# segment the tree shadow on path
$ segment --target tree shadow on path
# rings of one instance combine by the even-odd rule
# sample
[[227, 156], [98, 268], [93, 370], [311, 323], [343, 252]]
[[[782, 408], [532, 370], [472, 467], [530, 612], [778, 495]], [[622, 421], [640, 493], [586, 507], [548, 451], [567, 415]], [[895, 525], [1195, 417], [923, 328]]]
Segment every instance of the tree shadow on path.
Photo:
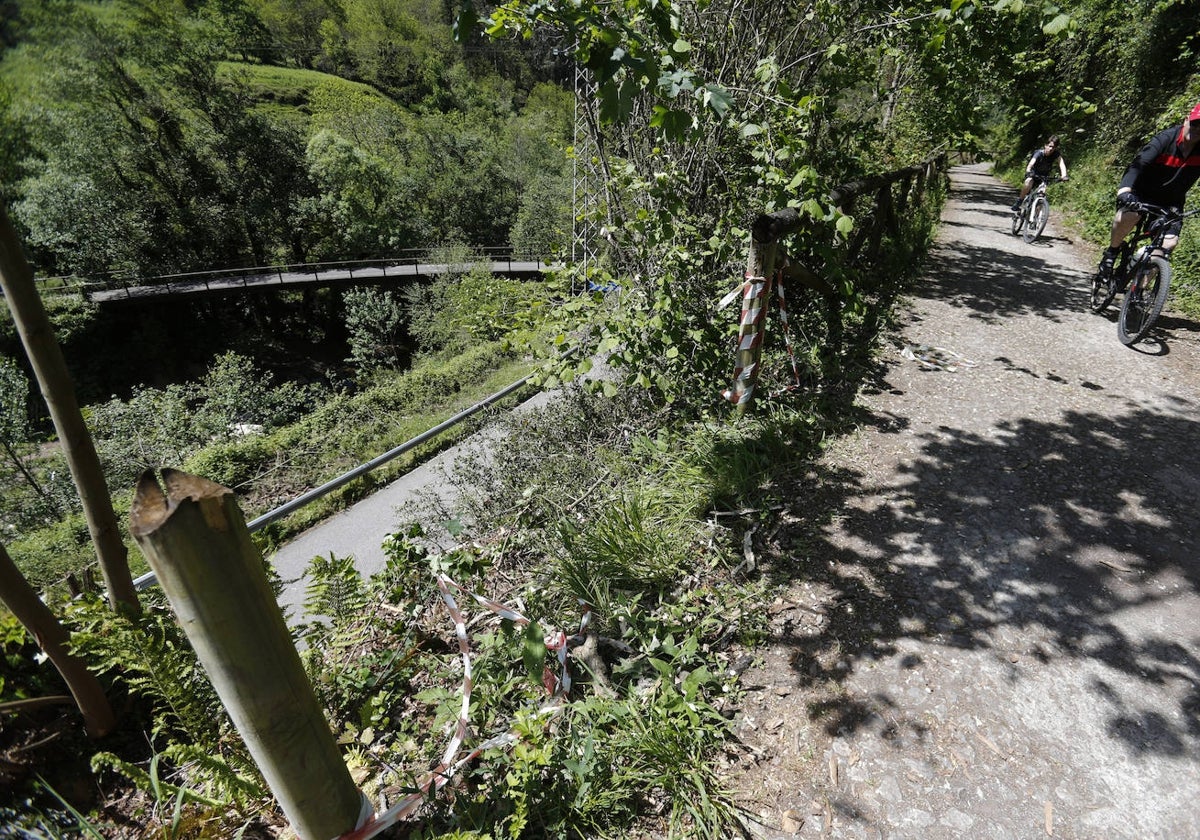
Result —
[[[806, 533], [811, 555], [829, 561], [801, 570], [830, 587], [840, 608], [831, 609], [823, 636], [792, 639], [799, 648], [814, 651], [835, 640], [854, 649], [857, 664], [897, 653], [896, 641], [909, 636], [965, 649], [1024, 650], [1021, 639], [1038, 640], [1046, 656], [1093, 660], [1127, 679], [1168, 690], [1177, 706], [1172, 716], [1151, 708], [1113, 707], [1109, 730], [1135, 751], [1182, 755], [1200, 751], [1200, 636], [1193, 616], [1178, 614], [1163, 627], [1129, 618], [1181, 593], [1200, 591], [1200, 566], [1193, 553], [1198, 530], [1194, 502], [1200, 492], [1200, 424], [1183, 417], [1134, 408], [1119, 418], [1070, 413], [1061, 424], [1025, 421], [1001, 427], [994, 438], [945, 428], [917, 437], [921, 448], [887, 487], [866, 485], [862, 474], [848, 471], [826, 475], [805, 508], [837, 512], [837, 539], [829, 538], [831, 521], [818, 534]], [[821, 711], [831, 732], [854, 727], [865, 711], [851, 702]], [[1096, 702], [1112, 702], [1113, 692], [1097, 684]], [[881, 417], [878, 426], [886, 433], [898, 433], [892, 418]], [[842, 678], [835, 670], [818, 668], [819, 675]], [[812, 659], [798, 658], [812, 677]]]
[[[794, 650], [791, 660], [802, 681], [828, 680], [838, 684], [884, 658], [904, 657], [914, 641], [950, 648], [1083, 666], [1090, 702], [1105, 714], [1108, 735], [1133, 755], [1200, 756], [1200, 629], [1194, 611], [1200, 591], [1200, 565], [1194, 548], [1200, 536], [1200, 425], [1197, 404], [1181, 397], [1123, 398], [1112, 392], [1107, 414], [1069, 409], [1053, 420], [1026, 418], [999, 422], [984, 434], [945, 425], [916, 434], [907, 418], [882, 412], [863, 418], [882, 449], [905, 453], [896, 470], [871, 470], [869, 451], [847, 468], [815, 467], [793, 492], [793, 517], [776, 537], [783, 562], [771, 571], [778, 583], [810, 582], [824, 591], [823, 617], [816, 628], [794, 621], [773, 640]], [[938, 249], [929, 260], [922, 295], [968, 309], [967, 317], [988, 321], [1029, 314], [1046, 320], [1048, 329], [1083, 302], [1083, 273], [1049, 267], [1036, 255], [970, 246]], [[808, 710], [832, 735], [878, 723], [878, 707], [902, 707], [899, 697], [859, 698], [835, 694]], [[996, 190], [967, 188], [965, 200], [995, 204]], [[1012, 372], [1060, 381], [1000, 357]], [[1030, 675], [1014, 666], [1006, 674], [1015, 688]], [[1078, 387], [1103, 391], [1103, 386], [1082, 380]], [[882, 373], [879, 390], [894, 392]], [[908, 734], [924, 737], [917, 722]], [[889, 447], [891, 435], [907, 439]]]

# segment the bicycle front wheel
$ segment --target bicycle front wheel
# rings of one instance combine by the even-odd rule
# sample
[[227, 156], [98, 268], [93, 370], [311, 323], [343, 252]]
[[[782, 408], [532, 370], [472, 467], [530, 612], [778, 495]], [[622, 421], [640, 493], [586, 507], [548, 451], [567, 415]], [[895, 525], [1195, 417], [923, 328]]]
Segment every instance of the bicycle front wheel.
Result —
[[1091, 285], [1090, 310], [1096, 314], [1102, 314], [1114, 299], [1116, 294], [1116, 284], [1109, 281], [1097, 271], [1092, 278]]
[[1026, 203], [1022, 202], [1017, 211], [1013, 211], [1012, 226], [1012, 235], [1018, 235], [1025, 223], [1028, 208]]
[[1048, 221], [1049, 211], [1048, 201], [1044, 198], [1039, 197], [1033, 204], [1029, 212], [1029, 218], [1022, 237], [1026, 243], [1031, 243], [1041, 235]]
[[1118, 320], [1118, 337], [1123, 344], [1131, 345], [1141, 340], [1147, 335], [1162, 311], [1167, 297], [1171, 275], [1171, 264], [1163, 257], [1153, 256], [1138, 268], [1137, 273], [1126, 292]]

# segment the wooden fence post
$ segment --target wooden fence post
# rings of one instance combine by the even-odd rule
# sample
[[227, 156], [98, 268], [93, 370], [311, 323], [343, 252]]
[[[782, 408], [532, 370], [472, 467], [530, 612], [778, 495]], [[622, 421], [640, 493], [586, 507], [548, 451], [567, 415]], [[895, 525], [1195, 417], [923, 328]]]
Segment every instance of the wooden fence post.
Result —
[[261, 552], [254, 546], [233, 492], [206, 479], [169, 469], [161, 471], [166, 494], [150, 470], [139, 479], [131, 512], [131, 529], [216, 690], [293, 828], [303, 840], [330, 840], [355, 828], [370, 815], [371, 808], [352, 780], [305, 673], [264, 570]]

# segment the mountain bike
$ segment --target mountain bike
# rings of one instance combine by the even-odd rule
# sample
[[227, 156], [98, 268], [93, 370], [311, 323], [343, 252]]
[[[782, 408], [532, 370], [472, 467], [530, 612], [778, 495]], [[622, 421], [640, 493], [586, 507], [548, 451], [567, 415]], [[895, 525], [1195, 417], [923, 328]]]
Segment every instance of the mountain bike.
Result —
[[[1168, 253], [1162, 246], [1171, 223], [1199, 214], [1200, 208], [1184, 212], [1178, 209], [1138, 202], [1127, 207], [1139, 213], [1140, 218], [1133, 232], [1122, 242], [1111, 273], [1107, 278], [1098, 270], [1092, 280], [1090, 309], [1095, 313], [1102, 313], [1120, 292], [1125, 293], [1118, 319], [1118, 337], [1124, 345], [1132, 345], [1146, 336], [1159, 316], [1167, 299], [1172, 271]], [[1139, 247], [1141, 240], [1148, 240]]]
[[1047, 184], [1065, 180], [1059, 177], [1049, 178], [1034, 174], [1030, 176], [1035, 182], [1017, 210], [1013, 212], [1012, 227], [1012, 235], [1021, 235], [1026, 243], [1032, 243], [1043, 232], [1048, 220], [1050, 207], [1047, 196]]

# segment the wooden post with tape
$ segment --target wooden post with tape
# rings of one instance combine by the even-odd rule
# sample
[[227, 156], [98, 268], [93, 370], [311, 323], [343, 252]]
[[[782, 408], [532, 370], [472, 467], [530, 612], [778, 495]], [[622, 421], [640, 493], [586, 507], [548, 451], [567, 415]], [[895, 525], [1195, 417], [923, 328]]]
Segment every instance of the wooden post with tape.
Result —
[[261, 552], [254, 545], [233, 492], [206, 479], [164, 468], [161, 487], [152, 470], [140, 476], [131, 512], [131, 529], [216, 690], [290, 823], [302, 840], [330, 840], [356, 828], [371, 816], [371, 807], [352, 780], [301, 663], [264, 570]]

